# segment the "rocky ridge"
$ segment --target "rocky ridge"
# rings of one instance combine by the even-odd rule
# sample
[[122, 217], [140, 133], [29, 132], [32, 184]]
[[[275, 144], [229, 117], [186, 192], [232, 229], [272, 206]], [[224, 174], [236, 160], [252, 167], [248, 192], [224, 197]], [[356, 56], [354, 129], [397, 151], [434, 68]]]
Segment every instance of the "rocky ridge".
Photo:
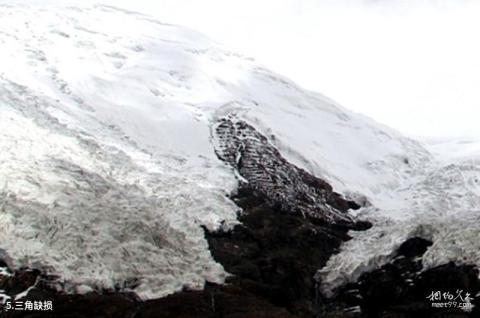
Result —
[[231, 166], [240, 175], [240, 182], [247, 183], [254, 192], [264, 196], [270, 205], [278, 210], [313, 218], [328, 224], [343, 225], [348, 228], [362, 227], [361, 223], [357, 224], [353, 217], [346, 212], [351, 208], [358, 209], [360, 206], [354, 202], [345, 200], [338, 193], [334, 192], [332, 188], [327, 182], [315, 177], [304, 170], [288, 162], [270, 142], [267, 138], [246, 122], [232, 116], [222, 118], [214, 128], [214, 137], [217, 141], [216, 151], [219, 158]]

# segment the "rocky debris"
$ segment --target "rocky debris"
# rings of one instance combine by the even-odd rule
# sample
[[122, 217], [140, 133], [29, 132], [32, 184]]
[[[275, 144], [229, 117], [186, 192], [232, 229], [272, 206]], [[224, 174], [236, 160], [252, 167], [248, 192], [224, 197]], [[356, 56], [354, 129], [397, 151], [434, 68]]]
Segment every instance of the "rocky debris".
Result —
[[422, 256], [432, 244], [432, 242], [428, 240], [424, 239], [420, 237], [413, 237], [404, 242], [398, 249], [397, 254], [399, 256], [403, 256], [407, 258], [411, 258], [419, 256]]
[[216, 151], [218, 156], [238, 172], [244, 182], [248, 182], [248, 186], [261, 196], [265, 197], [268, 204], [275, 209], [303, 215], [318, 219], [329, 224], [340, 224], [349, 228], [365, 229], [369, 226], [363, 222], [358, 223], [346, 212], [351, 208], [359, 208], [358, 204], [343, 199], [341, 195], [335, 192], [329, 184], [288, 162], [268, 140], [265, 136], [258, 132], [254, 127], [243, 121], [231, 116], [221, 119], [214, 129], [213, 133], [216, 144]]
[[214, 259], [221, 263], [227, 271], [235, 276], [234, 283], [255, 295], [260, 299], [265, 299], [274, 305], [286, 308], [290, 312], [301, 317], [314, 317], [316, 310], [316, 283], [314, 276], [318, 268], [323, 267], [331, 255], [337, 252], [342, 242], [350, 238], [347, 233], [347, 229], [333, 225], [328, 226], [315, 218], [307, 217], [273, 209], [264, 197], [257, 196], [255, 190], [248, 188], [242, 188], [234, 199], [244, 212], [238, 217], [242, 224], [237, 226], [230, 232], [207, 233], [207, 237]]
[[[478, 278], [478, 270], [473, 266], [450, 263], [430, 269], [424, 271], [421, 258], [432, 242], [415, 236], [403, 243], [397, 251], [397, 256], [389, 263], [376, 270], [363, 274], [357, 282], [348, 284], [340, 288], [336, 296], [332, 299], [324, 300], [323, 313], [325, 317], [403, 317], [478, 317], [480, 313], [478, 309], [478, 300], [474, 297], [480, 290], [480, 282]], [[469, 311], [458, 308], [458, 304], [468, 296], [472, 298], [471, 302], [475, 307]], [[432, 303], [450, 303], [449, 308], [436, 308]], [[437, 295], [442, 294], [439, 299], [430, 300], [431, 294]], [[454, 301], [447, 298], [453, 296]], [[445, 300], [444, 293], [448, 293]], [[456, 300], [456, 305], [452, 303]]]
[[14, 272], [11, 271], [5, 264], [1, 264], [2, 270], [2, 274], [0, 274], [0, 288], [3, 292], [1, 293], [9, 297], [14, 297], [19, 294], [29, 289], [30, 287], [35, 285], [40, 274], [40, 271], [36, 270], [24, 269]]

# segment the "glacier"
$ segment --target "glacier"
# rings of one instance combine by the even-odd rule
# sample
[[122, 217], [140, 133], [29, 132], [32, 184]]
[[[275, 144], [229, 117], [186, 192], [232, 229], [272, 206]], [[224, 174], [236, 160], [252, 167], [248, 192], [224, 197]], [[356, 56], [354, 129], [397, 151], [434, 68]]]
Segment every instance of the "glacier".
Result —
[[105, 288], [133, 290], [143, 299], [162, 297], [183, 289], [201, 289], [206, 281], [220, 283], [229, 275], [211, 256], [202, 229], [228, 229], [237, 223], [238, 208], [227, 196], [237, 188], [237, 174], [216, 156], [212, 131], [221, 117], [234, 116], [254, 127], [290, 162], [329, 182], [337, 192], [365, 206], [350, 214], [375, 224], [369, 231], [352, 233], [352, 237], [318, 274], [326, 294], [365, 271], [387, 263], [393, 251], [408, 237], [423, 236], [435, 242], [423, 258], [428, 267], [454, 260], [480, 265], [477, 241], [480, 195], [478, 162], [460, 158], [447, 162], [432, 145], [413, 140], [363, 115], [351, 112], [323, 95], [303, 89], [288, 79], [190, 29], [163, 23], [146, 15], [104, 5], [65, 6], [64, 5], [0, 4], [0, 208], [0, 246], [8, 255], [12, 268], [28, 267], [41, 269], [58, 277], [58, 288], [71, 292]]

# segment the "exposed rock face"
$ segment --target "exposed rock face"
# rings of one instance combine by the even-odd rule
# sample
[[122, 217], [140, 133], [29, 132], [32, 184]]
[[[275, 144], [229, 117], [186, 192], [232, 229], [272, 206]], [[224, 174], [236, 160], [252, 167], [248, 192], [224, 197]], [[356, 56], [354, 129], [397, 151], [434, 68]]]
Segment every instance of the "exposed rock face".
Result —
[[[480, 290], [480, 282], [478, 278], [478, 270], [472, 266], [451, 263], [424, 271], [420, 257], [432, 243], [422, 238], [414, 237], [403, 243], [397, 251], [397, 255], [392, 262], [379, 269], [363, 274], [357, 282], [349, 284], [340, 289], [336, 298], [324, 301], [324, 317], [467, 317], [477, 317], [480, 313], [476, 306], [472, 311], [465, 311], [454, 307], [468, 296], [473, 299], [472, 304], [477, 306], [479, 303], [475, 296]], [[457, 304], [451, 304], [449, 308], [435, 308], [432, 303], [449, 303], [444, 299], [430, 300], [429, 296], [437, 292], [448, 293], [454, 297]]]
[[239, 218], [242, 224], [234, 228], [232, 232], [220, 233], [211, 233], [207, 235], [213, 257], [224, 266], [227, 271], [235, 275], [234, 283], [277, 306], [285, 308], [290, 312], [301, 317], [314, 317], [316, 310], [316, 282], [314, 278], [317, 269], [323, 267], [330, 256], [337, 251], [343, 241], [349, 239], [345, 228], [318, 223], [317, 219], [294, 214], [271, 208], [264, 198], [254, 195], [254, 191], [249, 188], [243, 188], [235, 198], [235, 202], [245, 210]]
[[266, 198], [266, 202], [272, 207], [278, 210], [310, 217], [317, 219], [329, 224], [340, 224], [350, 228], [362, 227], [366, 224], [356, 224], [355, 220], [345, 212], [349, 209], [360, 207], [354, 203], [344, 200], [339, 194], [334, 192], [329, 184], [290, 163], [282, 157], [278, 150], [269, 143], [268, 139], [247, 123], [232, 116], [222, 119], [214, 129], [214, 136], [217, 141], [217, 155], [237, 171], [243, 179], [254, 192]]
[[89, 293], [84, 295], [66, 295], [50, 289], [46, 286], [39, 286], [31, 290], [21, 301], [39, 301], [46, 300], [53, 302], [53, 311], [10, 311], [1, 313], [1, 317], [69, 317], [102, 318], [106, 317], [133, 318], [151, 318], [194, 317], [216, 318], [225, 317], [250, 317], [267, 318], [271, 317], [288, 318], [295, 318], [287, 310], [275, 306], [251, 293], [247, 292], [241, 288], [233, 284], [224, 286], [208, 285], [201, 291], [186, 291], [158, 299], [145, 302], [139, 301], [134, 294], [116, 292], [110, 291]]

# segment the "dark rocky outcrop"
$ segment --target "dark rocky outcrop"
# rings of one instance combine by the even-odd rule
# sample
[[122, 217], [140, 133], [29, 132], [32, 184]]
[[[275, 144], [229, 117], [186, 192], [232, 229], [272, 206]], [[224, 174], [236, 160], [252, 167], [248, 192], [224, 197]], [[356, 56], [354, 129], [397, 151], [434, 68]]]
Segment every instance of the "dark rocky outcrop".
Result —
[[[346, 316], [353, 317], [420, 317], [480, 317], [480, 312], [476, 306], [471, 312], [455, 308], [439, 308], [432, 307], [432, 303], [438, 302], [443, 303], [447, 301], [443, 300], [432, 301], [428, 298], [433, 292], [448, 293], [454, 297], [460, 296], [464, 298], [468, 295], [473, 298], [472, 305], [478, 305], [478, 300], [474, 297], [480, 290], [480, 282], [478, 278], [478, 270], [472, 266], [450, 263], [423, 271], [421, 257], [432, 243], [422, 238], [414, 237], [403, 243], [397, 251], [397, 256], [389, 263], [376, 270], [363, 274], [357, 282], [348, 284], [342, 287], [335, 298], [328, 300], [324, 300], [323, 315], [327, 317], [342, 317]], [[459, 297], [456, 302], [462, 302]]]
[[40, 286], [32, 290], [22, 301], [30, 300], [35, 301], [48, 300], [53, 302], [53, 311], [40, 311], [32, 312], [10, 311], [1, 313], [1, 317], [29, 317], [33, 318], [48, 317], [102, 318], [106, 317], [133, 318], [158, 318], [187, 317], [191, 318], [198, 317], [213, 318], [226, 317], [230, 318], [241, 317], [250, 317], [267, 318], [271, 317], [288, 318], [294, 318], [286, 309], [277, 307], [234, 284], [221, 286], [215, 285], [207, 285], [203, 291], [185, 291], [160, 299], [143, 302], [137, 299], [134, 294], [108, 291], [91, 293], [83, 295], [68, 295], [54, 291], [45, 286]]
[[248, 187], [258, 196], [265, 198], [266, 203], [276, 210], [297, 215], [308, 216], [322, 221], [328, 224], [340, 224], [348, 228], [365, 227], [364, 223], [356, 224], [356, 221], [345, 212], [351, 208], [359, 208], [357, 204], [345, 200], [340, 194], [336, 193], [328, 183], [312, 175], [306, 171], [288, 162], [270, 142], [265, 136], [260, 133], [252, 126], [247, 123], [232, 116], [221, 119], [214, 129], [213, 135], [217, 145], [216, 150], [218, 156], [238, 172], [244, 182], [248, 183]]
[[337, 252], [342, 242], [349, 239], [346, 228], [335, 226], [328, 226], [314, 218], [303, 217], [279, 210], [275, 210], [261, 197], [254, 195], [252, 190], [244, 187], [234, 199], [244, 210], [243, 214], [239, 216], [242, 225], [237, 226], [230, 232], [211, 233], [207, 234], [213, 257], [224, 266], [227, 271], [235, 275], [234, 282], [258, 297], [266, 299], [272, 304], [288, 309], [291, 313], [304, 317], [313, 317], [316, 310], [316, 283], [314, 276], [317, 270], [325, 265], [330, 256]]

